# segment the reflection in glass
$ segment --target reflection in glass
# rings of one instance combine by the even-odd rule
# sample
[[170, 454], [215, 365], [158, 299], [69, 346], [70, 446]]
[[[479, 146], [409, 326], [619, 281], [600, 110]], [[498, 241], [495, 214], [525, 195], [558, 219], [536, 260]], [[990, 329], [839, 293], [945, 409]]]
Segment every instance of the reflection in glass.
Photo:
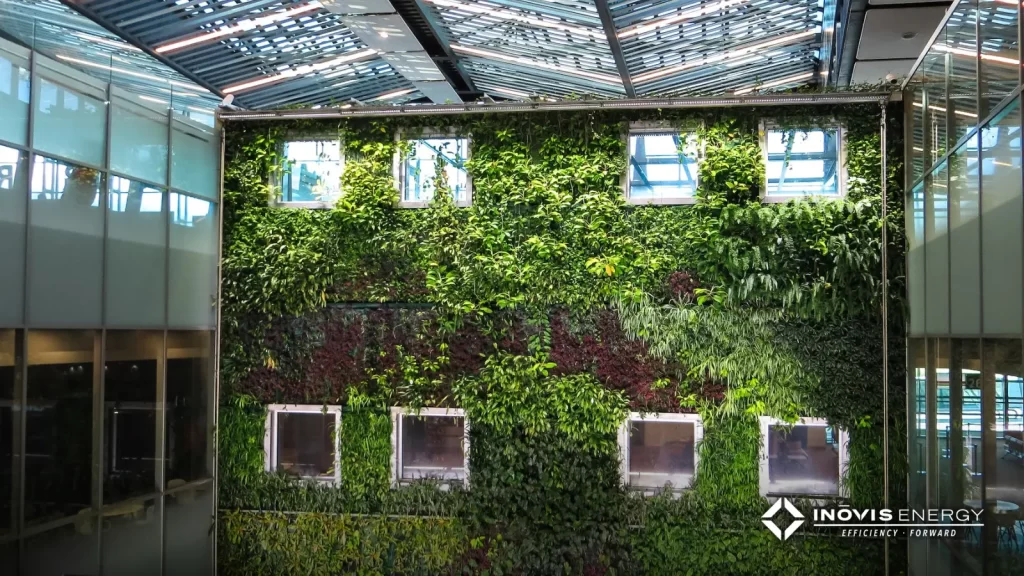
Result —
[[971, 140], [963, 145], [949, 160], [949, 204], [950, 216], [949, 222], [951, 326], [952, 334], [979, 334], [981, 327], [981, 272], [979, 255], [980, 251], [980, 197], [979, 193], [980, 179], [977, 148], [977, 134]]
[[27, 154], [16, 149], [0, 145], [0, 246], [4, 246], [0, 253], [0, 268], [6, 272], [0, 275], [0, 325], [21, 325], [23, 318], [23, 304], [26, 212], [28, 179], [28, 167]]
[[27, 141], [30, 80], [31, 76], [28, 61], [24, 58], [0, 50], [0, 109], [4, 112], [0, 117], [0, 139], [20, 145], [25, 145]]
[[279, 200], [283, 202], [312, 202], [317, 201], [332, 202], [340, 196], [340, 182], [342, 166], [340, 143], [336, 140], [323, 140], [319, 141], [287, 141], [284, 146], [284, 164]]
[[189, 487], [165, 496], [165, 530], [164, 576], [206, 576], [212, 573], [211, 559], [212, 555], [211, 537], [213, 521], [213, 497], [212, 484], [208, 483], [198, 487]]
[[16, 508], [12, 504], [16, 459], [18, 449], [15, 445], [15, 430], [17, 409], [15, 391], [15, 383], [17, 382], [15, 357], [16, 353], [15, 330], [0, 330], [0, 536], [12, 531], [18, 522], [14, 516]]
[[99, 171], [36, 155], [34, 159], [30, 195], [31, 251], [29, 258], [29, 321], [37, 325], [73, 326], [98, 325], [101, 320], [101, 298], [104, 218], [101, 202], [102, 177]]
[[171, 326], [187, 328], [211, 327], [215, 325], [215, 304], [217, 292], [217, 255], [218, 223], [216, 217], [216, 206], [209, 201], [172, 192], [169, 194], [171, 227], [170, 232], [168, 321]]
[[116, 97], [112, 106], [111, 132], [110, 169], [134, 177], [166, 185], [167, 177], [168, 123], [166, 111], [158, 111], [135, 102], [129, 102]]
[[99, 545], [100, 519], [90, 511], [83, 511], [81, 518], [70, 524], [27, 538], [24, 543], [24, 551], [22, 557], [22, 573], [34, 576], [60, 576], [97, 574], [99, 569], [97, 549]]
[[697, 136], [693, 133], [673, 133], [630, 134], [629, 139], [629, 169], [628, 192], [629, 197], [635, 199], [676, 199], [693, 197], [697, 187], [698, 170], [697, 161]]
[[778, 494], [799, 494], [830, 495], [839, 494], [840, 460], [839, 431], [834, 427], [828, 426], [796, 425], [789, 428], [774, 425], [769, 428], [768, 441], [769, 473], [769, 493]]
[[928, 334], [947, 334], [949, 329], [949, 223], [949, 196], [948, 192], [947, 163], [943, 162], [925, 181], [925, 216], [924, 227], [926, 244], [925, 249], [925, 279], [926, 285], [925, 326]]
[[210, 431], [208, 410], [213, 384], [212, 333], [200, 331], [195, 332], [169, 331], [167, 337], [166, 435], [165, 439], [166, 479], [168, 487], [185, 482], [209, 477], [210, 472], [208, 459]]
[[172, 125], [172, 163], [171, 186], [208, 199], [217, 199], [220, 179], [218, 172], [219, 163], [222, 155], [219, 133], [212, 129], [175, 115]]
[[985, 396], [991, 399], [985, 414], [986, 427], [984, 436], [986, 456], [991, 457], [991, 465], [987, 466], [985, 496], [986, 521], [993, 525], [988, 528], [1000, 553], [1024, 555], [1021, 546], [1024, 536], [1018, 521], [1024, 518], [1024, 455], [1022, 451], [1022, 411], [1024, 400], [1021, 389], [1023, 375], [1022, 342], [1018, 339], [986, 339], [984, 343], [984, 367], [983, 385], [991, 390], [985, 390]]
[[111, 175], [107, 203], [108, 207], [105, 300], [106, 324], [110, 326], [163, 327], [165, 320], [167, 219], [163, 208], [164, 194], [161, 190], [124, 178]]
[[982, 278], [983, 326], [986, 334], [998, 335], [1019, 334], [1022, 330], [1022, 296], [1024, 292], [1021, 288], [1024, 234], [1024, 202], [1022, 198], [1021, 163], [1021, 112], [1018, 99], [999, 114], [983, 132], [981, 140], [982, 194]]
[[978, 11], [982, 24], [979, 29], [982, 55], [980, 65], [982, 116], [986, 115], [994, 109], [997, 104], [1017, 87], [1020, 74], [1018, 28], [1018, 7], [1016, 2], [1001, 0], [978, 0]]
[[129, 497], [154, 491], [155, 486], [155, 472], [157, 416], [157, 382], [163, 367], [163, 332], [123, 331], [109, 330], [106, 336], [106, 351], [104, 372], [104, 504], [114, 503]]
[[464, 418], [445, 416], [417, 416], [403, 415], [401, 429], [401, 471], [400, 478], [404, 480], [421, 478], [462, 479], [466, 477], [465, 461], [463, 448], [464, 432]]
[[99, 95], [94, 97], [66, 87], [44, 78], [39, 78], [34, 89], [34, 146], [38, 149], [62, 157], [98, 166], [104, 163], [106, 124], [106, 105]]
[[28, 371], [25, 434], [25, 521], [46, 521], [75, 514], [91, 505], [92, 433], [92, 397], [94, 377], [96, 333], [89, 331], [32, 330], [28, 332]]
[[302, 477], [333, 477], [335, 462], [334, 440], [335, 436], [336, 416], [334, 412], [322, 413], [281, 411], [275, 414], [277, 443], [275, 450], [277, 459], [273, 467], [290, 475]]
[[161, 528], [162, 520], [156, 498], [119, 504], [105, 509], [103, 516], [102, 549], [102, 563], [100, 575], [105, 576], [136, 576], [156, 573], [161, 561]]
[[940, 35], [938, 41], [940, 45], [952, 47], [956, 50], [949, 52], [949, 116], [952, 121], [953, 131], [949, 136], [949, 145], [952, 146], [972, 128], [978, 124], [977, 74], [978, 66], [976, 55], [977, 49], [977, 10], [975, 1], [960, 3], [947, 22], [944, 35]]
[[924, 221], [925, 205], [924, 182], [919, 182], [905, 198], [905, 221], [908, 240], [907, 265], [907, 284], [909, 311], [909, 332], [913, 335], [925, 334], [925, 253], [924, 249], [925, 237]]
[[468, 155], [468, 138], [426, 138], [412, 141], [412, 150], [404, 163], [402, 202], [428, 202], [433, 198], [436, 176], [436, 159], [441, 156], [447, 183], [456, 202], [468, 202], [468, 173], [465, 166]]
[[767, 196], [839, 195], [839, 171], [841, 167], [839, 160], [839, 129], [832, 129], [794, 130], [768, 130], [766, 137], [767, 157]]
[[911, 181], [916, 182], [924, 173], [926, 161], [930, 166], [930, 158], [926, 158], [926, 136], [927, 132], [925, 115], [924, 102], [926, 92], [915, 84], [908, 85], [909, 102], [912, 107], [910, 119], [911, 125], [908, 130], [908, 137], [911, 142], [910, 155], [907, 161], [911, 170]]
[[927, 508], [927, 430], [928, 424], [926, 378], [927, 369], [926, 360], [926, 339], [918, 338], [908, 340], [908, 380], [907, 384], [909, 416], [910, 420], [908, 430], [910, 436], [908, 440], [910, 477], [909, 482], [909, 499], [911, 508], [920, 510]]
[[660, 422], [639, 420], [631, 422], [628, 456], [628, 481], [630, 486], [657, 488], [667, 485], [676, 489], [686, 488], [693, 478], [695, 467], [695, 424], [691, 422]]

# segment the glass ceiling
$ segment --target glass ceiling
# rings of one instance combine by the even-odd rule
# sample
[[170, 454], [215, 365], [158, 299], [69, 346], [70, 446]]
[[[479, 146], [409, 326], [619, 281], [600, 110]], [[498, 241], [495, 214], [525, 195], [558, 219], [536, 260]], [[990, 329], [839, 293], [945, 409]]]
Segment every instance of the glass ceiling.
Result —
[[[464, 100], [485, 94], [506, 99], [589, 97], [609, 98], [742, 93], [789, 88], [817, 82], [823, 14], [835, 15], [836, 0], [406, 0], [353, 2], [348, 0], [77, 0], [75, 8], [141, 46], [154, 51], [212, 89], [234, 94], [240, 106], [255, 108], [341, 104], [353, 98], [366, 103], [400, 103], [424, 99], [423, 83], [407, 70], [391, 67], [395, 53], [416, 54], [435, 64]], [[375, 32], [387, 39], [386, 29], [394, 36], [386, 42], [366, 35]], [[28, 0], [0, 0], [38, 4], [57, 3]]]

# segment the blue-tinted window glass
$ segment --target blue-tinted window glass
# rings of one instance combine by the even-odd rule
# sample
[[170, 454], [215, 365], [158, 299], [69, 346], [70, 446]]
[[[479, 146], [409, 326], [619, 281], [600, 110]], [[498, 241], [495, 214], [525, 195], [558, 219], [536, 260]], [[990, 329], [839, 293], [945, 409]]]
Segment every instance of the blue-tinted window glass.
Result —
[[40, 150], [62, 157], [98, 166], [103, 164], [105, 149], [106, 119], [106, 104], [101, 100], [44, 79], [39, 79], [34, 90], [34, 146]]
[[218, 197], [220, 181], [218, 169], [221, 156], [220, 134], [219, 130], [200, 125], [194, 122], [175, 118], [173, 122], [172, 141], [172, 164], [171, 187], [214, 200]]
[[27, 143], [30, 78], [30, 74], [27, 63], [21, 58], [5, 52], [0, 52], [0, 108], [3, 112], [0, 116], [0, 140], [5, 140], [16, 144], [23, 145]]
[[161, 118], [159, 112], [142, 106], [126, 105], [116, 105], [121, 100], [115, 100], [112, 110], [111, 125], [111, 151], [110, 166], [112, 170], [131, 176], [165, 185], [167, 179], [168, 120], [165, 112]]
[[403, 188], [402, 201], [411, 203], [428, 202], [433, 198], [436, 174], [435, 167], [436, 158], [440, 155], [443, 159], [447, 183], [456, 202], [469, 202], [468, 175], [465, 165], [468, 155], [468, 138], [427, 138], [412, 141], [412, 150], [404, 163]]
[[34, 161], [30, 192], [29, 315], [28, 321], [40, 326], [96, 326], [101, 320], [104, 216], [101, 201], [102, 176], [97, 170], [36, 155]]
[[632, 199], [679, 199], [693, 197], [697, 187], [698, 168], [697, 163], [697, 139], [695, 134], [683, 133], [653, 133], [651, 134], [633, 134], [629, 136], [628, 196]]
[[283, 202], [332, 202], [340, 196], [340, 182], [342, 167], [340, 146], [338, 141], [300, 141], [286, 142], [284, 148], [284, 162], [279, 200]]
[[815, 195], [834, 196], [839, 194], [840, 188], [839, 179], [842, 167], [839, 160], [839, 131], [835, 129], [816, 129], [812, 130], [769, 130], [766, 136], [767, 158], [767, 196], [802, 196]]
[[0, 325], [12, 326], [21, 324], [23, 313], [25, 226], [28, 177], [27, 154], [16, 149], [0, 146], [0, 244], [3, 248], [0, 252], [0, 269], [5, 270], [5, 274], [0, 275]]
[[107, 226], [106, 307], [106, 324], [111, 326], [134, 327], [159, 327], [165, 324], [165, 283], [166, 269], [167, 221], [163, 208], [163, 191], [125, 178], [111, 176], [107, 200], [108, 220]]
[[213, 306], [217, 290], [217, 250], [218, 228], [215, 205], [206, 200], [172, 192], [169, 197], [170, 204], [169, 287], [169, 312], [168, 321], [171, 326], [189, 328], [210, 327], [214, 325], [215, 310]]

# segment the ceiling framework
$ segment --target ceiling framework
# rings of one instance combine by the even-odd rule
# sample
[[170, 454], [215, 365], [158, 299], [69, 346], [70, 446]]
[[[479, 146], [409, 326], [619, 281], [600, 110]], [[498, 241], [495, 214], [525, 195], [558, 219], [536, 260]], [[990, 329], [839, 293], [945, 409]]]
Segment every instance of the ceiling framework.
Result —
[[824, 84], [838, 55], [834, 32], [842, 0], [61, 0], [99, 23], [164, 59], [216, 92], [233, 95], [238, 106], [264, 109], [294, 106], [333, 106], [353, 102], [395, 105], [428, 101], [436, 103], [472, 101], [485, 94], [496, 100], [529, 100], [669, 97], [752, 92]]

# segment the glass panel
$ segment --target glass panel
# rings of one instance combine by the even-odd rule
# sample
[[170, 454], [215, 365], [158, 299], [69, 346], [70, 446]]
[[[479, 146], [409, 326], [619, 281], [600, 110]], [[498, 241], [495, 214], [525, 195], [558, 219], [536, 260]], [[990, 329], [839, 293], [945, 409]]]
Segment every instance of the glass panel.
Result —
[[[939, 501], [940, 506], [951, 508], [963, 508], [969, 501], [980, 499], [982, 491], [981, 411], [982, 407], [981, 388], [981, 353], [979, 340], [952, 339], [950, 343], [950, 357], [948, 387], [944, 388], [941, 376], [937, 396], [940, 451], [941, 497]], [[951, 544], [981, 559], [980, 530], [971, 528], [964, 532], [960, 530]]]
[[161, 184], [167, 184], [168, 117], [166, 113], [126, 101], [116, 97], [112, 106], [110, 165], [111, 170], [142, 179]]
[[184, 482], [208, 477], [210, 473], [209, 454], [210, 431], [209, 416], [210, 400], [213, 389], [213, 341], [211, 332], [185, 332], [169, 331], [167, 338], [167, 405], [165, 450], [167, 487], [171, 488]]
[[997, 104], [1017, 87], [1020, 73], [1018, 27], [1018, 8], [1015, 2], [1008, 2], [1004, 0], [980, 0], [979, 7], [982, 57], [980, 62], [981, 96], [984, 115], [992, 111]]
[[104, 513], [102, 540], [102, 566], [101, 575], [106, 576], [136, 576], [156, 573], [161, 561], [161, 520], [159, 507], [156, 498], [142, 501], [127, 502], [106, 509]]
[[908, 358], [908, 386], [909, 428], [910, 433], [909, 444], [909, 456], [910, 474], [909, 489], [910, 507], [919, 510], [927, 508], [926, 495], [926, 437], [928, 420], [926, 406], [926, 340], [922, 338], [909, 339]]
[[1015, 334], [1022, 332], [1022, 269], [1024, 234], [1024, 205], [1022, 201], [1021, 159], [1021, 117], [1018, 99], [992, 121], [990, 128], [982, 134], [982, 273], [984, 330], [986, 334]]
[[336, 139], [327, 141], [298, 141], [286, 142], [284, 146], [284, 163], [279, 200], [283, 202], [312, 202], [316, 201], [333, 202], [340, 196], [340, 181], [342, 169], [340, 144]]
[[19, 550], [18, 549], [20, 544], [19, 540], [13, 538], [8, 540], [0, 540], [0, 566], [9, 567], [12, 574], [17, 574]]
[[26, 209], [28, 180], [28, 161], [27, 154], [16, 149], [0, 146], [0, 246], [4, 247], [0, 252], [0, 269], [5, 270], [0, 276], [0, 325], [12, 326], [22, 324], [24, 313], [23, 307]]
[[930, 154], [926, 154], [926, 137], [928, 130], [925, 116], [924, 101], [926, 91], [917, 85], [907, 85], [911, 95], [908, 99], [912, 104], [910, 133], [911, 147], [909, 162], [911, 169], [911, 182], [915, 182], [923, 176], [927, 163], [930, 167]]
[[186, 123], [176, 117], [173, 123], [172, 142], [172, 187], [210, 199], [217, 199], [219, 194], [219, 164], [221, 156], [220, 134], [218, 130], [192, 122]]
[[336, 414], [332, 412], [324, 413], [307, 413], [282, 411], [275, 414], [277, 444], [275, 449], [277, 457], [274, 468], [291, 475], [303, 477], [333, 477], [335, 470], [335, 453], [334, 446]]
[[209, 201], [171, 192], [170, 197], [170, 216], [171, 220], [169, 262], [169, 316], [168, 321], [171, 326], [188, 327], [213, 327], [215, 323], [215, 304], [217, 293], [217, 258], [218, 224], [215, 205]]
[[693, 197], [697, 187], [698, 168], [697, 161], [697, 135], [693, 133], [665, 133], [661, 134], [630, 134], [629, 139], [629, 169], [628, 192], [629, 197], [635, 199], [676, 199]]
[[767, 196], [831, 195], [838, 195], [840, 173], [842, 167], [839, 161], [839, 131], [835, 129], [815, 130], [768, 130], [766, 136], [767, 158]]
[[60, 576], [97, 574], [99, 569], [99, 536], [100, 531], [99, 518], [88, 511], [81, 518], [73, 523], [33, 536], [25, 540], [22, 562], [22, 574], [37, 576]]
[[23, 145], [27, 144], [30, 79], [30, 72], [28, 63], [25, 58], [0, 50], [0, 110], [4, 111], [0, 119], [0, 139], [16, 144]]
[[456, 479], [465, 478], [466, 474], [463, 448], [464, 432], [464, 417], [430, 416], [403, 416], [401, 439], [401, 479], [429, 478]]
[[790, 428], [772, 425], [769, 429], [768, 447], [769, 465], [769, 494], [805, 494], [824, 495], [839, 494], [840, 460], [839, 432], [835, 427], [822, 426], [794, 425]]
[[926, 180], [925, 215], [925, 234], [926, 248], [925, 253], [926, 329], [928, 334], [947, 334], [949, 329], [949, 247], [948, 226], [949, 222], [948, 187], [946, 163], [942, 163]]
[[631, 486], [658, 488], [668, 485], [673, 488], [679, 489], [688, 487], [693, 477], [695, 468], [695, 424], [691, 422], [674, 422], [632, 421], [629, 444], [628, 460], [628, 481]]
[[981, 294], [979, 196], [980, 175], [978, 168], [977, 136], [965, 144], [949, 160], [950, 188], [950, 220], [949, 224], [951, 328], [953, 334], [979, 334], [981, 329]]
[[926, 167], [931, 166], [942, 157], [947, 149], [947, 128], [946, 119], [947, 109], [946, 86], [946, 68], [947, 52], [930, 51], [925, 57], [921, 65], [924, 84], [920, 87], [925, 93], [927, 104], [924, 116], [925, 126], [927, 133], [927, 150], [928, 155], [925, 162]]
[[959, 4], [955, 12], [949, 19], [944, 33], [945, 45], [941, 33], [937, 41], [937, 45], [949, 47], [949, 102], [952, 112], [953, 133], [949, 137], [950, 147], [954, 144], [978, 123], [977, 72], [978, 67], [976, 26], [977, 14], [976, 1], [964, 1]]
[[[993, 375], [986, 374], [984, 380], [985, 386], [992, 386], [991, 394], [986, 390], [986, 395], [992, 399], [992, 418], [984, 441], [986, 456], [992, 457], [991, 466], [987, 467], [985, 498], [987, 521], [993, 524], [992, 531], [999, 554], [1017, 555], [1019, 563], [1024, 552], [1019, 545], [1023, 536], [1018, 521], [1023, 518], [1024, 502], [1024, 460], [1022, 456], [1022, 401], [1021, 386], [1023, 373], [1022, 368], [1022, 344], [1020, 339], [1002, 339], [998, 340], [986, 340], [986, 368], [991, 367]], [[986, 407], [986, 418], [989, 411]]]
[[91, 505], [92, 435], [92, 402], [97, 335], [91, 331], [47, 331], [28, 331], [28, 368], [25, 455], [25, 521], [46, 521], [75, 514]]
[[156, 486], [155, 477], [157, 418], [157, 383], [163, 372], [163, 331], [123, 331], [109, 330], [106, 336], [106, 351], [104, 372], [104, 504], [111, 504], [132, 496], [153, 492]]
[[212, 553], [211, 538], [213, 523], [213, 500], [212, 483], [197, 487], [193, 487], [165, 496], [165, 531], [164, 576], [206, 576], [212, 574]]
[[30, 207], [31, 251], [29, 258], [29, 321], [36, 325], [53, 325], [66, 326], [99, 325], [101, 318], [101, 286], [104, 218], [100, 202], [102, 180], [99, 171], [36, 155], [33, 166]]
[[99, 166], [104, 163], [106, 123], [106, 106], [103, 100], [60, 85], [44, 78], [39, 78], [34, 89], [34, 146], [39, 150], [72, 160]]
[[20, 381], [16, 374], [17, 367], [15, 341], [16, 334], [14, 330], [0, 330], [0, 537], [13, 531], [17, 524], [13, 495], [15, 468], [18, 464], [16, 457], [18, 449], [15, 444], [17, 422], [14, 416], [21, 412], [17, 407], [15, 391], [16, 382]]
[[925, 333], [925, 256], [924, 243], [925, 237], [924, 226], [925, 204], [924, 182], [920, 182], [906, 198], [905, 215], [909, 247], [907, 260], [908, 272], [908, 290], [910, 313], [909, 321], [910, 325], [909, 329], [911, 334], [920, 335]]
[[927, 409], [932, 426], [928, 429], [928, 467], [929, 507], [938, 508], [943, 500], [949, 499], [943, 491], [948, 483], [948, 477], [940, 466], [942, 453], [949, 448], [947, 443], [949, 422], [948, 403], [948, 392], [950, 357], [950, 341], [944, 337], [929, 340], [930, 377], [927, 401]]
[[111, 175], [108, 199], [107, 245], [105, 297], [106, 326], [161, 327], [165, 325], [165, 316], [167, 220], [163, 207], [164, 191], [124, 178]]
[[411, 141], [412, 149], [404, 164], [403, 187], [403, 202], [429, 202], [433, 196], [436, 175], [435, 162], [438, 155], [442, 156], [444, 163], [444, 172], [449, 186], [457, 202], [468, 202], [468, 173], [465, 167], [465, 163], [468, 157], [468, 138], [427, 138]]

